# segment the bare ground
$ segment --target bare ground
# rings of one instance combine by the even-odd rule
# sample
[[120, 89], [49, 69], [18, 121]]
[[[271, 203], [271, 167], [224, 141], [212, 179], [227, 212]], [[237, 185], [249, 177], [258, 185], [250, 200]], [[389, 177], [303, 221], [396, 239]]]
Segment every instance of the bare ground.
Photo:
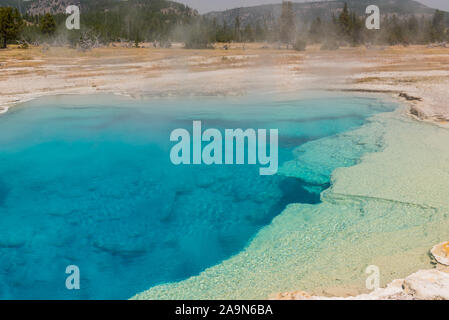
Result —
[[446, 101], [449, 95], [449, 48], [428, 48], [421, 46], [377, 48], [344, 48], [337, 51], [321, 51], [316, 47], [311, 47], [305, 52], [264, 48], [264, 44], [237, 44], [226, 50], [219, 44], [215, 50], [200, 50], [108, 47], [82, 52], [67, 48], [51, 48], [45, 52], [40, 46], [25, 50], [14, 48], [0, 51], [0, 109], [6, 109], [16, 103], [44, 95], [79, 93], [113, 93], [133, 96], [222, 95], [242, 95], [254, 90], [262, 90], [270, 92], [293, 92], [297, 94], [312, 89], [377, 92], [382, 92], [397, 96], [402, 93], [403, 99], [410, 104], [412, 115], [444, 125], [449, 125], [449, 107]]

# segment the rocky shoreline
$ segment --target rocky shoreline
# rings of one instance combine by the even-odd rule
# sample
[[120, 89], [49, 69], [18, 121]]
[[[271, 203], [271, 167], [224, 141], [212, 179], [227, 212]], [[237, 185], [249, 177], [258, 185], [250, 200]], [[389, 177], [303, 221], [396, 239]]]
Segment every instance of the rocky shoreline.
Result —
[[313, 295], [303, 291], [285, 292], [274, 295], [271, 299], [274, 300], [449, 300], [449, 241], [434, 246], [430, 252], [432, 257], [436, 262], [435, 269], [420, 270], [403, 279], [398, 279], [393, 281], [384, 288], [380, 288], [375, 290], [370, 293], [346, 297], [332, 297]]

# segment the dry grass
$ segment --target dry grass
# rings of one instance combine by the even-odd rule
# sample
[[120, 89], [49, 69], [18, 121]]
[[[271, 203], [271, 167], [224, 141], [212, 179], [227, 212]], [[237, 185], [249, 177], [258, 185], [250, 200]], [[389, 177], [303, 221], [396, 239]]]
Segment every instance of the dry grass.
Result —
[[[5, 50], [0, 50], [0, 67], [4, 72], [11, 68], [34, 68], [46, 66], [62, 66], [71, 71], [75, 68], [87, 67], [97, 69], [104, 66], [118, 72], [125, 72], [130, 67], [125, 64], [139, 64], [152, 63], [156, 64], [161, 61], [172, 61], [172, 65], [154, 67], [158, 70], [175, 67], [186, 67], [193, 71], [215, 70], [223, 68], [232, 68], [258, 66], [265, 64], [293, 65], [300, 66], [306, 56], [319, 56], [323, 61], [346, 60], [356, 60], [374, 63], [377, 65], [364, 67], [359, 71], [368, 72], [442, 70], [449, 70], [449, 49], [443, 48], [427, 48], [420, 46], [401, 47], [403, 46], [388, 47], [383, 50], [369, 50], [363, 47], [355, 48], [343, 48], [337, 51], [320, 51], [318, 46], [310, 46], [305, 54], [292, 51], [264, 48], [265, 44], [261, 43], [254, 43], [250, 44], [232, 44], [228, 50], [223, 50], [223, 44], [217, 44], [215, 50], [191, 50], [176, 48], [171, 49], [110, 47], [106, 48], [98, 48], [90, 51], [82, 52], [68, 48], [52, 48], [45, 52], [39, 46], [24, 50], [13, 46]], [[15, 70], [10, 76], [18, 75]], [[154, 69], [145, 67], [145, 71]], [[198, 60], [190, 60], [197, 56]], [[24, 75], [28, 72], [24, 70]]]

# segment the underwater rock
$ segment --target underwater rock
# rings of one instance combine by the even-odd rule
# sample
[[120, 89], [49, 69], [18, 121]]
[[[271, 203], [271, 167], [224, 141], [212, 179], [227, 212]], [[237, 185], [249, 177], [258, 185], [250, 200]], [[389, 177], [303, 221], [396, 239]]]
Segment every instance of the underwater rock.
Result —
[[1, 179], [0, 181], [0, 206], [3, 206], [5, 202], [9, 192], [9, 188], [6, 185]]
[[134, 237], [134, 241], [130, 241], [124, 242], [114, 238], [100, 238], [94, 240], [92, 244], [98, 249], [109, 254], [118, 256], [127, 257], [136, 257], [144, 255], [149, 249], [154, 246], [150, 243], [146, 243], [143, 241], [138, 241]]
[[449, 266], [449, 240], [448, 242], [444, 242], [434, 246], [431, 250], [431, 253], [438, 263], [448, 266]]
[[18, 248], [24, 246], [26, 242], [22, 239], [13, 237], [5, 237], [7, 238], [2, 237], [0, 240], [0, 248]]
[[26, 243], [26, 239], [30, 239], [28, 238], [31, 237], [31, 233], [28, 233], [28, 231], [21, 231], [11, 230], [4, 227], [3, 227], [1, 228], [0, 229], [0, 249], [9, 248], [19, 248], [25, 245]]
[[195, 182], [197, 187], [201, 188], [205, 188], [205, 189], [210, 187], [216, 183], [216, 180], [214, 176], [210, 175], [197, 175], [196, 178]]

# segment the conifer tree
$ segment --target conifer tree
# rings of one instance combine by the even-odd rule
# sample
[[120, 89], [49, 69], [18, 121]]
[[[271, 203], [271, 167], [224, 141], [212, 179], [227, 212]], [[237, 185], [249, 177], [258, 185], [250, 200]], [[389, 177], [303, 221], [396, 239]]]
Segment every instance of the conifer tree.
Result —
[[439, 11], [441, 10], [436, 10], [432, 19], [432, 20], [430, 28], [429, 37], [431, 42], [441, 41], [444, 39], [445, 33], [444, 17], [443, 12]]
[[242, 41], [241, 40], [241, 31], [240, 22], [240, 18], [238, 15], [235, 19], [234, 30], [234, 40], [238, 42]]
[[317, 18], [313, 20], [309, 29], [309, 39], [314, 43], [318, 43], [322, 41], [323, 37], [324, 30], [323, 29], [323, 25], [321, 20], [320, 17], [317, 17]]
[[280, 20], [280, 39], [282, 43], [287, 44], [287, 49], [292, 41], [293, 41], [295, 33], [295, 25], [294, 16], [293, 5], [291, 1], [283, 1], [282, 6], [282, 12]]
[[10, 7], [0, 7], [0, 48], [6, 48], [8, 41], [16, 39], [23, 25], [23, 21], [21, 16], [18, 10]]
[[350, 13], [346, 2], [345, 1], [344, 7], [338, 19], [338, 23], [341, 35], [346, 38], [348, 39], [350, 36], [352, 27]]
[[49, 12], [42, 17], [40, 22], [40, 26], [39, 26], [42, 33], [46, 35], [51, 36], [55, 33], [56, 29], [56, 23], [54, 18]]

